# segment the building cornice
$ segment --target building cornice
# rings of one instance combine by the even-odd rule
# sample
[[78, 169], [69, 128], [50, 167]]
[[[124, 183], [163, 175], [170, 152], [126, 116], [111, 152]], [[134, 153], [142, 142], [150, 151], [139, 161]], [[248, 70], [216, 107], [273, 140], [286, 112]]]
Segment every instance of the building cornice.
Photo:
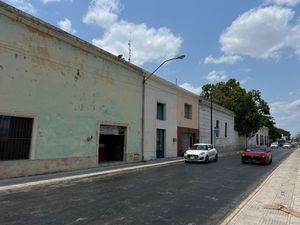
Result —
[[135, 72], [144, 77], [147, 72], [141, 68], [118, 57], [81, 39], [58, 28], [33, 16], [15, 8], [1, 1], [0, 2], [0, 13], [10, 18], [34, 29], [38, 32], [54, 37], [67, 43], [75, 47], [87, 52], [127, 68]]

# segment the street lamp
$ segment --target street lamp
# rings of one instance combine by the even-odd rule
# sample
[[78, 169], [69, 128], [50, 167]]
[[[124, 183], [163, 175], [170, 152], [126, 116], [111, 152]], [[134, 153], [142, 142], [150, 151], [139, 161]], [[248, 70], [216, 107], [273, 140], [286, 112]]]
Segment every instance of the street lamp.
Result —
[[168, 59], [164, 61], [150, 74], [145, 78], [144, 78], [143, 82], [145, 83], [159, 68], [167, 62], [174, 60], [180, 59], [184, 59], [185, 57], [185, 55], [180, 55], [180, 56], [169, 59]]
[[213, 94], [211, 90], [210, 97], [210, 124], [211, 128], [210, 126], [211, 130], [210, 132], [211, 134], [211, 145], [213, 145], [213, 102], [212, 98], [213, 98], [212, 96]]
[[164, 61], [151, 73], [147, 76], [143, 78], [143, 91], [142, 114], [142, 161], [144, 161], [144, 135], [145, 133], [144, 128], [145, 120], [144, 116], [145, 108], [145, 88], [146, 82], [150, 77], [154, 75], [155, 72], [167, 62], [174, 60], [180, 59], [184, 59], [185, 57], [185, 55], [181, 55], [176, 57], [168, 59]]

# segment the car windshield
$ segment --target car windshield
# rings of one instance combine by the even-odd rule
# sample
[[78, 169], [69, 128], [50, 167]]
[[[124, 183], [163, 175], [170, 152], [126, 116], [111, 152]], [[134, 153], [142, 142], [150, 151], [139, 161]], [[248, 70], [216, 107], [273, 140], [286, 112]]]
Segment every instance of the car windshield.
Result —
[[193, 145], [191, 149], [192, 150], [208, 150], [207, 145]]
[[266, 148], [261, 146], [250, 146], [245, 150], [248, 152], [266, 152]]

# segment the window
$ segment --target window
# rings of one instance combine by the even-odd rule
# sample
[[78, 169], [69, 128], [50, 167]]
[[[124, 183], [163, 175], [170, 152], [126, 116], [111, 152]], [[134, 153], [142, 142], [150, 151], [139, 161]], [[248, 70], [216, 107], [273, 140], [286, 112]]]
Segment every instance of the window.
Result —
[[166, 119], [166, 115], [165, 110], [166, 112], [165, 108], [167, 107], [165, 107], [166, 105], [162, 103], [159, 103], [158, 101], [157, 106], [157, 120], [164, 120]]
[[225, 138], [227, 138], [227, 123], [225, 123]]
[[[218, 131], [219, 128], [219, 120], [216, 120], [216, 127]], [[219, 132], [216, 132], [216, 137], [219, 137]]]
[[29, 159], [31, 141], [31, 137], [33, 122], [33, 118], [17, 117], [13, 116], [1, 115], [0, 113], [0, 160], [10, 160]]
[[186, 104], [185, 102], [184, 107], [184, 115], [186, 119], [192, 119], [192, 105]]

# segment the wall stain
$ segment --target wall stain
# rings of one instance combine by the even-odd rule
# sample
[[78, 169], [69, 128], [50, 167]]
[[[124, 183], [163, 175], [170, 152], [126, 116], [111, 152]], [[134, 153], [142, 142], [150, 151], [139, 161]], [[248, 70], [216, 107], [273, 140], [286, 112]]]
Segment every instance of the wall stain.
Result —
[[27, 28], [30, 33], [32, 33], [36, 34], [45, 38], [49, 38], [51, 39], [54, 37], [44, 32], [42, 32], [39, 30], [30, 26], [26, 25]]
[[4, 70], [3, 69], [5, 68], [1, 65], [0, 64], [0, 69]]

